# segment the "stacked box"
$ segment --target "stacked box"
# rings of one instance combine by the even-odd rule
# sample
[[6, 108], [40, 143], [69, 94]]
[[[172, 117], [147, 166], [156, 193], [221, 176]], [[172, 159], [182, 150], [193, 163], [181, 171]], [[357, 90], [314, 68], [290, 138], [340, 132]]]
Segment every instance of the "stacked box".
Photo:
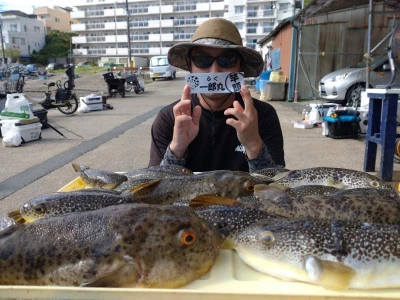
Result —
[[39, 139], [41, 138], [41, 129], [42, 125], [40, 122], [39, 118], [35, 118], [28, 120], [1, 120], [1, 131], [3, 138], [7, 133], [7, 132], [15, 128], [17, 129], [21, 136], [23, 143]]
[[80, 97], [80, 103], [81, 105], [85, 105], [87, 106], [89, 111], [100, 110], [104, 109], [103, 108], [103, 100], [102, 96], [88, 96], [84, 97]]

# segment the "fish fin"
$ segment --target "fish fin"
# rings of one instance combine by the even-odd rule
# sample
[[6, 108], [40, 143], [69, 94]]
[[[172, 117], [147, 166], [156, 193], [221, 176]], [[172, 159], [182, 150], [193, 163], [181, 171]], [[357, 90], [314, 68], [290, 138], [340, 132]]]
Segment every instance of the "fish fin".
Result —
[[20, 212], [20, 210], [15, 210], [11, 211], [6, 215], [16, 221], [18, 223], [22, 224], [26, 223], [26, 221], [22, 216]]
[[72, 166], [75, 171], [76, 172], [80, 172], [81, 171], [81, 167], [77, 163], [74, 162], [73, 161]]
[[283, 172], [276, 174], [272, 179], [272, 180], [277, 181], [295, 172], [291, 170], [292, 171]]
[[349, 289], [352, 278], [354, 277], [356, 272], [353, 268], [347, 266], [342, 263], [324, 260], [319, 259], [314, 257], [309, 257], [306, 261], [306, 268], [307, 272], [312, 280], [320, 285], [324, 288], [330, 290], [343, 291]]
[[274, 186], [262, 184], [256, 184], [254, 188], [254, 196], [259, 199], [264, 200], [271, 200], [275, 201], [279, 198], [288, 196], [286, 190], [287, 189], [281, 189], [282, 185]]
[[267, 186], [275, 187], [281, 190], [286, 191], [290, 190], [291, 188], [287, 186], [274, 182], [272, 183], [271, 183]]
[[141, 275], [138, 273], [138, 269], [132, 258], [130, 256], [126, 256], [116, 265], [112, 266], [110, 271], [103, 274], [99, 276], [85, 282], [80, 285], [83, 287], [131, 287], [135, 286]]
[[130, 189], [130, 192], [136, 196], [143, 196], [148, 194], [152, 191], [159, 185], [162, 180], [162, 177], [161, 179], [157, 179], [141, 184]]
[[193, 207], [202, 206], [218, 205], [233, 206], [237, 206], [241, 203], [233, 199], [215, 195], [205, 194], [203, 195], [199, 195], [194, 198], [189, 202], [189, 206]]

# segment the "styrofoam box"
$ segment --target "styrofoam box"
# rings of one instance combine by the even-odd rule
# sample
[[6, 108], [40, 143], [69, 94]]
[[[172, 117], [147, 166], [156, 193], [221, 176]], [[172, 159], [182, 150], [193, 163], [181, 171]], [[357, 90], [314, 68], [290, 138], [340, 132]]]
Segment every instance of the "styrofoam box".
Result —
[[103, 108], [103, 104], [102, 97], [100, 96], [94, 96], [90, 97], [80, 97], [80, 104], [82, 105], [86, 105], [90, 111], [95, 110], [102, 110]]
[[41, 138], [41, 129], [42, 125], [38, 120], [38, 122], [22, 125], [14, 120], [2, 120], [1, 123], [1, 131], [3, 138], [6, 134], [6, 133], [14, 127], [18, 130], [21, 136], [23, 142], [27, 142], [35, 140]]
[[[141, 299], [152, 300], [216, 300], [285, 300], [289, 299], [298, 300], [354, 300], [358, 299], [373, 300], [400, 300], [400, 288], [387, 289], [365, 290], [333, 291], [312, 284], [281, 280], [259, 272], [253, 269], [244, 263], [236, 252], [228, 247], [224, 247], [210, 271], [192, 282], [180, 288], [165, 289], [161, 288], [106, 288], [84, 287], [48, 286], [22, 286], [0, 285], [0, 292], [1, 298], [24, 299], [78, 299], [125, 300]], [[71, 182], [61, 188], [58, 192], [66, 192], [83, 189], [87, 187], [81, 178], [78, 177]]]
[[80, 97], [80, 99], [84, 101], [87, 104], [95, 104], [102, 103], [102, 97], [100, 96], [87, 96], [85, 97]]

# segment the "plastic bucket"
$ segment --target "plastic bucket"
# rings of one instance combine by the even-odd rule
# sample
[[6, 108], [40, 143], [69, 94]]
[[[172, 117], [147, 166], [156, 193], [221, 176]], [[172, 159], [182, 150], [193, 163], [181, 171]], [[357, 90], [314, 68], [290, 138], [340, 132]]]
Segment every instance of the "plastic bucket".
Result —
[[260, 78], [262, 80], [270, 80], [270, 76], [272, 72], [272, 70], [266, 70], [268, 71], [263, 71], [265, 72], [261, 73]]
[[280, 77], [279, 72], [271, 72], [270, 79], [270, 81], [277, 82], [279, 82]]

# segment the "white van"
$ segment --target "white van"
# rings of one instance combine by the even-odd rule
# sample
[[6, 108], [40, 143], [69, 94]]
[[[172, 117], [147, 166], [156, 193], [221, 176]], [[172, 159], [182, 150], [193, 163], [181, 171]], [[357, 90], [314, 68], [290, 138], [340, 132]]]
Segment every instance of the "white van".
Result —
[[177, 68], [169, 64], [167, 56], [155, 56], [150, 59], [150, 63], [149, 67], [150, 71], [150, 77], [153, 81], [157, 78], [168, 78], [172, 79], [176, 78], [176, 76]]

